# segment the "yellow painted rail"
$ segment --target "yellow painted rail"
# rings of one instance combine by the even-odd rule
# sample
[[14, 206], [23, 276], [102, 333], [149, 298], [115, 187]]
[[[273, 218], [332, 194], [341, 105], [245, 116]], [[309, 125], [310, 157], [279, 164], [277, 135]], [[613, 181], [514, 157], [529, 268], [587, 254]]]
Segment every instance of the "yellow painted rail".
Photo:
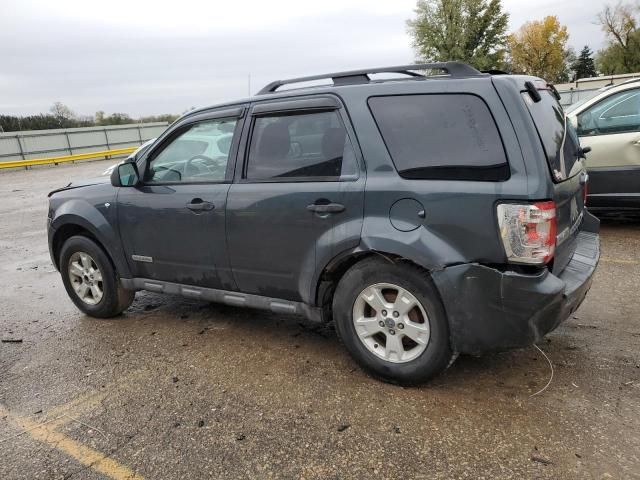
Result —
[[36, 165], [53, 164], [82, 160], [123, 155], [129, 154], [135, 151], [139, 147], [126, 147], [128, 148], [115, 149], [95, 152], [91, 152], [79, 154], [64, 156], [12, 161], [0, 162], [0, 169], [6, 168], [25, 167]]

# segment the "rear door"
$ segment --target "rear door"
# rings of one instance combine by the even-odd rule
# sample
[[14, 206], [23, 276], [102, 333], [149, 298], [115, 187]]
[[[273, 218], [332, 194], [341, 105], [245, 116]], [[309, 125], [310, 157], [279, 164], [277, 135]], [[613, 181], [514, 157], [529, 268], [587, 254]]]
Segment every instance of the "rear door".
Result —
[[556, 273], [562, 271], [575, 251], [575, 240], [583, 219], [584, 199], [587, 177], [583, 161], [580, 157], [580, 145], [576, 131], [568, 120], [559, 102], [545, 82], [538, 81], [534, 82], [540, 97], [537, 102], [529, 91], [523, 91], [521, 95], [527, 106], [535, 125], [545, 153], [554, 187], [554, 201], [556, 205], [557, 238], [553, 269]]
[[254, 104], [244, 132], [235, 181], [230, 189], [227, 202], [227, 235], [229, 258], [235, 280], [241, 292], [297, 301], [313, 302], [315, 271], [340, 252], [359, 244], [363, 217], [364, 173], [357, 158], [354, 137], [340, 102], [333, 96], [317, 96]]
[[592, 151], [588, 155], [587, 164], [590, 176], [589, 197], [590, 205], [597, 208], [640, 208], [640, 88], [630, 88], [609, 95], [577, 115], [577, 129], [582, 145], [591, 147]]

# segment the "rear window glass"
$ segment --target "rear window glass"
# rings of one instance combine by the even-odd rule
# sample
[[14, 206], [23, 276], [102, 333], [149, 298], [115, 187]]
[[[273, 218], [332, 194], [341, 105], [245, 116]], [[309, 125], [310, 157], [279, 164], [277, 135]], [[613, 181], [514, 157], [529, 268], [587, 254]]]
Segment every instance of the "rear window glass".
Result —
[[255, 117], [245, 176], [248, 180], [275, 180], [286, 181], [313, 180], [328, 181], [340, 179], [352, 178], [357, 175], [355, 155], [343, 125], [336, 111], [327, 111], [296, 114], [277, 114]]
[[528, 92], [523, 92], [522, 96], [534, 121], [548, 161], [549, 166], [556, 181], [562, 181], [572, 176], [580, 170], [576, 164], [579, 158], [579, 142], [577, 134], [570, 122], [568, 122], [562, 107], [558, 101], [549, 90], [538, 90], [542, 99], [538, 102], [534, 102]]
[[478, 96], [467, 94], [427, 94], [419, 95], [372, 97], [368, 104], [398, 172], [403, 178], [418, 179], [437, 179], [499, 181], [509, 178], [509, 169], [503, 145], [495, 122], [486, 104]]

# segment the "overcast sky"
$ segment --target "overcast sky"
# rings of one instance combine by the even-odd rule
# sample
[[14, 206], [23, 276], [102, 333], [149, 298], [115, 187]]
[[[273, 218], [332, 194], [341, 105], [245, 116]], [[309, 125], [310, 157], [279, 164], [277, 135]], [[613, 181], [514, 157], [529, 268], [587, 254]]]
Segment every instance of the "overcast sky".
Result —
[[[98, 1], [76, 0], [1, 0], [0, 17], [0, 114], [28, 114], [46, 112], [54, 101], [62, 101], [78, 114], [91, 115], [98, 110], [128, 113], [133, 116], [167, 113], [180, 113], [193, 106], [201, 106], [247, 96], [250, 73], [252, 94], [273, 79], [355, 68], [410, 63], [415, 59], [404, 22], [413, 15], [416, 0], [323, 0], [310, 2], [303, 0], [184, 0], [169, 3], [157, 0], [120, 0]], [[568, 27], [571, 45], [578, 50], [587, 43], [594, 51], [603, 45], [604, 37], [595, 19], [605, 0], [502, 0], [510, 16], [510, 29], [516, 29], [526, 21], [554, 14]]]

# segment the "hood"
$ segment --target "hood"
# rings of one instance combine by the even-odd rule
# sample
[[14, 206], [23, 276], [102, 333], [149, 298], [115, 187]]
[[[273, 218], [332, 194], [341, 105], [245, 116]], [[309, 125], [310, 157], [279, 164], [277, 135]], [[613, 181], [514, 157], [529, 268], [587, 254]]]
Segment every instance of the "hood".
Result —
[[48, 195], [49, 197], [54, 194], [58, 192], [99, 184], [105, 184], [110, 183], [110, 177], [106, 176], [98, 177], [71, 182], [64, 187], [51, 191]]

